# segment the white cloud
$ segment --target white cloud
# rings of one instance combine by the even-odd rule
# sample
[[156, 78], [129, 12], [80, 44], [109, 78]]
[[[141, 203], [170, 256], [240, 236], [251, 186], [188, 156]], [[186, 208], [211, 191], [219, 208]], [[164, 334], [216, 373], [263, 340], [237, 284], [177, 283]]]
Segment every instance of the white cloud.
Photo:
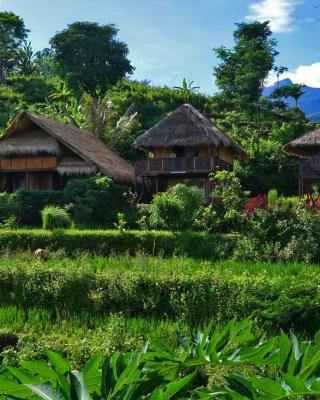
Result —
[[[284, 73], [280, 78], [281, 80], [286, 78], [290, 79], [294, 83], [305, 84], [312, 87], [320, 87], [320, 62], [317, 62], [310, 65], [302, 65], [291, 71]], [[277, 80], [276, 76], [273, 72], [268, 79], [267, 85], [273, 85]]]
[[295, 29], [293, 14], [297, 5], [301, 3], [301, 0], [261, 0], [248, 6], [250, 14], [246, 18], [252, 21], [258, 21], [262, 22], [266, 21], [270, 21], [270, 26], [273, 32], [290, 32]]

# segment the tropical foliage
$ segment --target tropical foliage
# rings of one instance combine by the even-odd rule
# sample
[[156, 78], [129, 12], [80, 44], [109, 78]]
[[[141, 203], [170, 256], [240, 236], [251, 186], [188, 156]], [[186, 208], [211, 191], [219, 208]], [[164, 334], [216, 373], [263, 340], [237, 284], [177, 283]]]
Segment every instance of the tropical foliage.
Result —
[[[108, 357], [98, 355], [89, 360], [81, 372], [73, 370], [69, 362], [50, 350], [45, 350], [49, 365], [44, 361], [24, 361], [20, 368], [2, 367], [0, 394], [27, 399], [35, 395], [46, 400], [67, 399], [139, 399], [143, 398], [164, 399], [208, 398], [255, 399], [283, 399], [301, 396], [320, 395], [320, 388], [318, 383], [319, 355], [319, 335], [316, 335], [314, 342], [299, 342], [294, 333], [289, 337], [284, 333], [279, 337], [268, 339], [258, 339], [252, 334], [250, 321], [246, 320], [239, 323], [232, 321], [223, 328], [210, 326], [191, 340], [181, 337], [181, 349], [179, 354], [174, 355], [164, 351], [149, 351], [147, 345], [138, 353], [124, 354], [116, 353]], [[211, 386], [203, 379], [198, 382], [203, 367], [224, 368], [226, 384], [222, 387], [216, 384]], [[265, 376], [261, 377], [258, 373], [264, 371]], [[239, 369], [234, 374], [231, 369]], [[239, 372], [244, 369], [245, 375]]]

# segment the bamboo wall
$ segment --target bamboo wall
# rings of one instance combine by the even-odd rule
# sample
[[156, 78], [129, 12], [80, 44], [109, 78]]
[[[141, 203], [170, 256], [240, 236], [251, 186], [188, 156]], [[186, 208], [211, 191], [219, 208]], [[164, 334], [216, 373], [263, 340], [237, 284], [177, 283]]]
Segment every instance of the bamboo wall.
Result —
[[4, 171], [15, 170], [24, 170], [45, 169], [52, 169], [56, 168], [57, 164], [57, 157], [21, 157], [19, 158], [6, 158], [0, 160], [0, 170]]

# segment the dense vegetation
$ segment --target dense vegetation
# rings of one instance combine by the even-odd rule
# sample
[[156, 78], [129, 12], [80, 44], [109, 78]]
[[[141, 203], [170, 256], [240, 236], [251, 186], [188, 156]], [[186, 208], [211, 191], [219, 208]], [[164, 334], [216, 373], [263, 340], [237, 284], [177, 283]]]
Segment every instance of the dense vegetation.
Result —
[[[214, 329], [210, 326], [191, 340], [184, 337], [180, 338], [181, 347], [178, 353], [161, 350], [148, 350], [147, 344], [141, 351], [129, 354], [116, 353], [111, 356], [96, 355], [85, 365], [82, 372], [73, 370], [69, 361], [49, 350], [45, 352], [49, 363], [38, 361], [24, 361], [21, 368], [4, 367], [1, 372], [1, 392], [7, 396], [15, 396], [19, 393], [19, 398], [31, 398], [35, 395], [45, 399], [124, 399], [142, 399], [146, 398], [163, 399], [198, 399], [209, 398], [232, 399], [261, 398], [271, 400], [315, 396], [319, 394], [318, 376], [319, 360], [319, 336], [317, 335], [314, 342], [299, 342], [294, 333], [289, 337], [283, 333], [278, 337], [258, 339], [252, 332], [252, 324], [248, 321], [237, 324], [233, 321], [223, 328], [219, 327]], [[224, 378], [219, 377], [220, 370], [224, 370]]]
[[[0, 129], [4, 129], [19, 110], [26, 108], [65, 122], [89, 129], [122, 156], [131, 161], [145, 156], [132, 147], [135, 138], [181, 104], [188, 101], [210, 118], [214, 120], [223, 131], [238, 141], [250, 153], [251, 161], [248, 165], [239, 163], [236, 170], [244, 188], [254, 195], [276, 188], [280, 194], [290, 195], [297, 193], [298, 163], [280, 150], [285, 143], [312, 128], [312, 124], [306, 120], [298, 107], [289, 108], [280, 100], [284, 97], [294, 97], [298, 101], [299, 95], [293, 89], [268, 99], [262, 97], [262, 89], [268, 73], [273, 69], [279, 76], [286, 68], [276, 66], [277, 44], [267, 23], [238, 24], [234, 33], [235, 45], [231, 50], [223, 47], [214, 49], [220, 61], [214, 72], [220, 91], [211, 97], [198, 93], [196, 87], [184, 80], [181, 87], [173, 88], [152, 86], [147, 82], [138, 82], [127, 80], [133, 69], [128, 58], [128, 47], [117, 39], [117, 29], [112, 25], [100, 25], [93, 23], [74, 22], [50, 39], [52, 47], [35, 53], [27, 39], [28, 33], [21, 18], [10, 13], [3, 12], [0, 19], [0, 32], [6, 45], [0, 54], [1, 78], [0, 85]], [[99, 55], [97, 63], [89, 63], [94, 55]]]
[[[28, 109], [70, 124], [88, 129], [130, 162], [145, 156], [133, 147], [136, 137], [184, 102], [190, 102], [247, 150], [251, 163], [236, 162], [234, 172], [220, 171], [210, 177], [217, 183], [211, 195], [213, 203], [203, 207], [198, 189], [179, 185], [155, 196], [150, 205], [140, 204], [136, 194], [104, 177], [70, 180], [63, 191], [20, 190], [12, 194], [0, 193], [0, 345], [0, 395], [5, 398], [86, 399], [184, 399], [188, 398], [263, 399], [305, 398], [311, 395], [319, 396], [319, 333], [312, 342], [307, 341], [320, 329], [319, 308], [320, 207], [319, 190], [315, 187], [308, 198], [287, 197], [297, 194], [298, 163], [282, 152], [282, 145], [314, 127], [299, 110], [301, 84], [279, 89], [269, 98], [261, 97], [265, 81], [272, 69], [280, 77], [285, 68], [276, 65], [277, 45], [268, 23], [237, 23], [233, 48], [215, 48], [220, 63], [213, 69], [220, 92], [212, 96], [203, 95], [185, 78], [179, 88], [155, 87], [147, 82], [136, 82], [129, 79], [134, 69], [129, 60], [127, 45], [118, 40], [116, 26], [84, 22], [74, 22], [50, 39], [50, 47], [34, 54], [23, 19], [9, 12], [1, 12], [0, 17], [0, 126], [1, 133], [19, 110]], [[281, 100], [288, 97], [295, 99], [295, 107], [290, 108]], [[288, 333], [292, 328], [302, 339], [280, 333], [279, 328]], [[69, 358], [69, 362], [47, 348]], [[190, 339], [199, 329], [203, 332]]]

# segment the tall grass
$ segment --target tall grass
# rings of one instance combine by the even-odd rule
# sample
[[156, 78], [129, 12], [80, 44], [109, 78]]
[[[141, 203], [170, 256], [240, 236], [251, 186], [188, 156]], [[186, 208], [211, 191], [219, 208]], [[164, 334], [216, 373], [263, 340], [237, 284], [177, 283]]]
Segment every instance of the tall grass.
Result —
[[27, 252], [13, 253], [4, 253], [0, 254], [0, 267], [9, 268], [35, 269], [39, 267], [54, 268], [78, 268], [92, 272], [115, 271], [119, 272], [128, 271], [157, 275], [167, 274], [182, 273], [187, 276], [191, 275], [195, 272], [205, 270], [211, 272], [231, 273], [234, 275], [262, 275], [266, 274], [270, 277], [302, 276], [314, 274], [320, 274], [320, 266], [300, 263], [265, 263], [261, 262], [247, 263], [235, 261], [218, 261], [202, 260], [184, 257], [174, 257], [168, 258], [156, 257], [152, 257], [143, 253], [139, 253], [133, 257], [127, 254], [120, 256], [112, 256], [108, 257], [98, 256], [92, 256], [86, 253], [79, 253], [76, 258], [67, 258], [62, 249], [61, 251], [48, 253], [49, 259], [44, 261], [35, 258], [33, 253]]

